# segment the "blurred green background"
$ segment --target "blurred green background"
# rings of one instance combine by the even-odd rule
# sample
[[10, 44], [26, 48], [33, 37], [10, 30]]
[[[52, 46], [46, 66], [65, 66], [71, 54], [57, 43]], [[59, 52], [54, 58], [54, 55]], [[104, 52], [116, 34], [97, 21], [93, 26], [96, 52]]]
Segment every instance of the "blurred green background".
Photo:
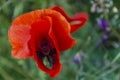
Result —
[[[119, 3], [120, 5], [120, 0], [0, 0], [0, 80], [120, 80], [120, 8]], [[61, 62], [63, 65], [62, 70], [56, 79], [52, 79], [46, 74], [40, 70], [39, 71], [33, 59], [18, 60], [13, 58], [11, 55], [11, 47], [8, 40], [8, 30], [10, 26], [13, 19], [18, 16], [24, 13], [29, 12], [33, 10], [51, 7], [54, 5], [58, 5], [63, 7], [68, 14], [72, 17], [75, 13], [82, 12], [87, 12], [89, 16], [89, 20], [85, 26], [72, 35], [77, 41], [76, 45], [72, 48], [64, 52], [62, 52], [61, 57]]]

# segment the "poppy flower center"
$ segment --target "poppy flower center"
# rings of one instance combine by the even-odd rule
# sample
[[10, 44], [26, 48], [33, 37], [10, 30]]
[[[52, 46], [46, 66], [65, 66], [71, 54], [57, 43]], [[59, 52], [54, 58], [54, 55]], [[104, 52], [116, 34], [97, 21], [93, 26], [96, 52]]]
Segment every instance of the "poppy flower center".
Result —
[[40, 46], [40, 51], [41, 51], [43, 55], [49, 55], [50, 51], [50, 45], [48, 41], [44, 40]]
[[41, 60], [42, 62], [47, 68], [52, 69], [53, 65], [55, 61], [54, 56], [56, 52], [56, 50], [53, 46], [52, 48], [53, 44], [52, 45], [51, 47], [51, 43], [49, 41], [45, 40], [43, 40], [40, 46], [40, 51], [35, 52], [37, 53], [38, 60], [39, 58], [40, 62]]

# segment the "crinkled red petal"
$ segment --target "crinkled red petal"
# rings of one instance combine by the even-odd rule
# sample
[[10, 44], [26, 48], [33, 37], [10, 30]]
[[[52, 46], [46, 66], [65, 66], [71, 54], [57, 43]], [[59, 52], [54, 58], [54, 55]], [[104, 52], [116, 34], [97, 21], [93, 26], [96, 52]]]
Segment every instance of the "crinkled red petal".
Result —
[[53, 14], [50, 14], [50, 12], [48, 12], [49, 16], [52, 17], [52, 22], [53, 32], [54, 34], [59, 47], [60, 52], [62, 50], [66, 50], [72, 47], [74, 46], [72, 45], [74, 45], [76, 41], [72, 38], [70, 34], [70, 28], [71, 30], [70, 25], [68, 22], [65, 18], [65, 17], [60, 14], [59, 12], [53, 11]]
[[24, 27], [21, 25], [17, 26], [12, 26], [9, 31], [8, 36], [9, 36], [9, 40], [12, 46], [12, 56], [16, 58], [28, 58], [32, 56], [32, 55], [29, 49], [28, 42], [30, 38], [29, 31], [30, 30], [26, 27]]
[[[61, 69], [60, 58], [60, 53], [58, 49], [58, 44], [57, 46], [56, 40], [52, 31], [52, 22], [51, 18], [47, 16], [48, 17], [44, 17], [41, 19], [32, 24], [31, 34], [32, 36], [31, 37], [33, 42], [29, 42], [31, 43], [35, 43], [33, 44], [32, 45], [33, 48], [35, 45], [36, 48], [35, 47], [36, 50], [35, 49], [34, 51], [34, 55], [33, 53], [34, 56], [35, 61], [36, 60], [38, 67], [47, 73], [53, 78], [57, 76], [59, 73]], [[54, 64], [53, 65], [52, 69], [47, 68], [43, 63], [43, 62], [42, 58], [38, 57], [37, 53], [36, 55], [36, 51], [37, 50], [39, 50], [39, 44], [41, 44], [41, 40], [44, 38], [49, 39], [50, 37], [51, 41], [53, 41], [54, 44], [53, 44], [56, 50], [56, 52], [54, 56], [52, 57], [53, 59]]]
[[35, 12], [33, 12], [25, 14], [24, 14], [15, 19], [12, 23], [12, 25], [9, 30], [8, 33], [9, 40], [12, 46], [12, 53], [13, 57], [18, 58], [27, 58], [32, 57], [32, 54], [29, 48], [28, 41], [29, 43], [30, 38], [30, 34], [29, 34], [32, 22], [36, 19], [37, 16], [35, 15], [33, 17], [33, 13], [35, 14]]
[[59, 12], [66, 18], [69, 23], [71, 20], [62, 7], [58, 6], [53, 6], [51, 9]]
[[50, 8], [57, 11], [61, 13], [67, 20], [71, 25], [71, 32], [70, 30], [71, 33], [74, 32], [80, 28], [85, 24], [88, 19], [88, 17], [87, 13], [79, 13], [74, 16], [71, 18], [68, 16], [62, 8], [58, 6], [53, 6], [55, 7]]
[[71, 22], [69, 22], [74, 24], [71, 24], [71, 33], [74, 32], [80, 28], [84, 26], [83, 25], [88, 21], [88, 15], [85, 13], [79, 13], [75, 15], [71, 18]]

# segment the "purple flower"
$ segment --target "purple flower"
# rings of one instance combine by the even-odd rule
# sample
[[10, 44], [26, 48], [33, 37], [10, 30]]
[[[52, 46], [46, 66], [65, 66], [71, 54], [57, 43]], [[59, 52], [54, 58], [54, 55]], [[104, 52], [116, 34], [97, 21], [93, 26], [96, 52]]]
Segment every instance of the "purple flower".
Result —
[[108, 21], [104, 19], [99, 18], [97, 21], [98, 24], [103, 31], [103, 34], [101, 38], [97, 44], [97, 48], [98, 47], [102, 44], [106, 43], [107, 39], [108, 41], [110, 31], [111, 31]]
[[76, 53], [75, 57], [74, 55], [73, 63], [78, 64], [80, 64], [85, 58], [86, 56], [83, 52], [82, 54]]
[[78, 64], [80, 63], [81, 59], [80, 60], [80, 55], [78, 53], [74, 56], [73, 63]]
[[103, 44], [107, 41], [109, 37], [108, 33], [104, 33], [101, 38], [97, 44], [97, 48], [98, 47], [102, 44]]
[[101, 29], [106, 30], [107, 30], [107, 29], [109, 25], [108, 21], [104, 19], [101, 19], [101, 18], [97, 20], [97, 22]]

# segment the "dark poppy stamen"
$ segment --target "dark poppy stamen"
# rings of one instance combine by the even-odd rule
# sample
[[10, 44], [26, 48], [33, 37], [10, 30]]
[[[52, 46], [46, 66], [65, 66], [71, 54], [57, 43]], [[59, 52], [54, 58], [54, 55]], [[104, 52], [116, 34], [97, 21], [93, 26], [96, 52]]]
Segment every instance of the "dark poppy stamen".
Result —
[[45, 56], [40, 52], [38, 51], [36, 52], [37, 54], [38, 59], [41, 59], [43, 62], [43, 60]]
[[48, 41], [50, 40], [44, 39], [43, 39], [41, 44], [40, 45], [39, 50], [37, 52], [38, 61], [39, 59], [47, 68], [52, 69], [53, 66], [55, 62], [56, 49], [57, 48], [53, 47], [52, 42]]
[[50, 46], [48, 41], [46, 40], [44, 40], [40, 46], [40, 51], [45, 55], [49, 55], [50, 51]]
[[41, 60], [46, 67], [50, 69], [52, 69], [53, 65], [55, 61], [54, 60], [54, 56], [56, 53], [56, 49], [54, 47], [52, 50], [51, 48], [48, 55], [43, 54], [43, 52], [41, 52], [37, 51], [37, 55], [39, 60]]
[[56, 53], [56, 49], [54, 47], [52, 50], [51, 48], [50, 55], [52, 55]]

